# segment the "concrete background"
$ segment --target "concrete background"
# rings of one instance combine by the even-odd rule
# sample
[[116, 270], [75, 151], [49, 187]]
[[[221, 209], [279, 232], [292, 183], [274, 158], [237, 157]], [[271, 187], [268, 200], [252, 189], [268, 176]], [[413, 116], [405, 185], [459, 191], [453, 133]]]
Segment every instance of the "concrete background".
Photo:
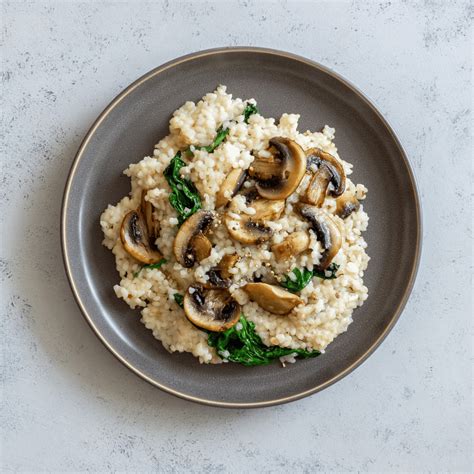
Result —
[[[103, 471], [216, 472], [472, 471], [472, 337], [470, 280], [472, 275], [470, 196], [471, 170], [471, 69], [473, 4], [467, 1], [254, 2], [244, 0], [215, 2], [2, 2], [2, 171], [0, 193], [2, 240], [1, 244], [2, 436], [2, 471]], [[82, 136], [106, 104], [128, 84], [153, 67], [184, 53], [224, 45], [256, 45], [288, 50], [317, 60], [347, 77], [371, 97], [392, 124], [405, 145], [418, 179], [424, 208], [424, 251], [416, 286], [404, 314], [382, 347], [354, 373], [322, 393], [289, 405], [253, 411], [233, 411], [200, 406], [171, 397], [141, 381], [113, 358], [89, 330], [72, 298], [62, 266], [58, 228], [61, 197], [68, 170]]]

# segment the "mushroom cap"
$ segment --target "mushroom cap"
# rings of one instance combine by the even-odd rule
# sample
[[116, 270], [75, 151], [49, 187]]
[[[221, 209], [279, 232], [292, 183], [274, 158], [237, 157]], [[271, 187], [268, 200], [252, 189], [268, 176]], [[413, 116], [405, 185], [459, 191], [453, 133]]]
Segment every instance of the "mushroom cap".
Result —
[[144, 216], [140, 211], [132, 210], [125, 215], [121, 226], [120, 235], [123, 246], [127, 253], [140, 262], [146, 264], [152, 264], [157, 263], [164, 257], [157, 249], [153, 248], [150, 242], [148, 231]]
[[[275, 137], [269, 140], [269, 144], [275, 148], [277, 153], [277, 160], [272, 161], [258, 158], [256, 163], [249, 169], [250, 173], [257, 179], [257, 183], [256, 187], [260, 195], [264, 198], [272, 200], [278, 200], [285, 199], [289, 196], [296, 190], [306, 171], [306, 156], [300, 145], [294, 141], [290, 139], [282, 137]], [[267, 174], [264, 174], [265, 164], [269, 167]], [[275, 162], [279, 164], [279, 168], [276, 167]], [[269, 164], [271, 162], [271, 169]]]
[[[280, 218], [286, 204], [284, 200], [273, 200], [261, 199], [250, 190], [246, 195], [247, 204], [255, 209], [255, 214], [251, 215], [241, 213], [237, 206], [232, 202], [228, 212], [224, 217], [224, 222], [231, 237], [239, 242], [246, 244], [260, 244], [270, 239], [273, 234], [273, 230], [265, 224], [269, 221]], [[237, 218], [230, 214], [235, 214], [239, 217]]]
[[325, 166], [331, 175], [330, 181], [333, 187], [334, 188], [329, 190], [329, 194], [334, 197], [342, 195], [345, 190], [346, 184], [346, 176], [342, 164], [332, 155], [318, 148], [311, 148], [306, 151], [307, 162], [309, 167], [314, 164], [320, 168]]
[[281, 243], [275, 244], [271, 247], [271, 249], [277, 261], [281, 262], [286, 260], [293, 256], [296, 256], [305, 251], [309, 246], [310, 240], [307, 232], [303, 231], [299, 231], [291, 234], [282, 241]]
[[346, 192], [336, 200], [336, 213], [340, 218], [344, 219], [354, 212], [358, 211], [360, 207], [360, 203], [357, 199], [353, 193]]
[[317, 238], [320, 242], [324, 250], [317, 268], [318, 270], [323, 271], [329, 266], [332, 260], [338, 252], [342, 244], [342, 236], [338, 224], [329, 214], [314, 206], [306, 204], [299, 204], [299, 210], [302, 217], [309, 221], [312, 229], [315, 233]]
[[246, 292], [251, 300], [255, 302], [265, 310], [271, 313], [281, 315], [287, 314], [293, 310], [295, 306], [303, 303], [303, 300], [296, 295], [285, 290], [277, 286], [259, 282], [257, 283], [248, 283], [243, 288]]
[[207, 289], [200, 285], [192, 285], [188, 289], [184, 297], [183, 306], [185, 314], [189, 321], [200, 328], [215, 332], [222, 332], [232, 327], [239, 321], [241, 309], [240, 305], [235, 301], [227, 290], [223, 289]]
[[226, 177], [221, 185], [219, 190], [216, 195], [215, 207], [218, 208], [226, 205], [235, 195], [239, 191], [245, 180], [247, 175], [247, 171], [238, 168], [232, 170]]
[[204, 210], [200, 210], [188, 218], [180, 227], [174, 241], [173, 248], [174, 255], [178, 263], [187, 268], [191, 268], [196, 262], [208, 256], [211, 249], [211, 245], [208, 239], [204, 235], [208, 230], [215, 217], [213, 211]]

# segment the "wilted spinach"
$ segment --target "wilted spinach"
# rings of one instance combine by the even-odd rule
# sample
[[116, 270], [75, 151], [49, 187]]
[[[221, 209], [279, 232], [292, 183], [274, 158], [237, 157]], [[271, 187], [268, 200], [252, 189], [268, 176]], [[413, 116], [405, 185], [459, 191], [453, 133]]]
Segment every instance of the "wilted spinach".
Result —
[[173, 296], [176, 303], [182, 308], [184, 307], [184, 297], [183, 295], [179, 293], [175, 293]]
[[205, 150], [209, 153], [212, 153], [225, 139], [229, 132], [229, 128], [225, 128], [221, 125], [216, 132], [216, 136], [211, 144], [206, 146], [193, 146], [192, 151], [190, 146], [186, 150], [187, 155], [193, 155], [193, 150]]
[[164, 258], [163, 258], [156, 263], [152, 264], [146, 264], [141, 267], [138, 271], [133, 274], [134, 278], [136, 278], [142, 270], [147, 269], [156, 269], [160, 268], [163, 264], [167, 263], [167, 260]]
[[208, 338], [208, 345], [216, 348], [218, 354], [224, 359], [247, 366], [252, 366], [267, 365], [277, 358], [288, 355], [293, 354], [305, 359], [320, 355], [320, 351], [308, 351], [301, 349], [293, 349], [276, 346], [268, 346], [264, 345], [261, 339], [255, 331], [255, 324], [241, 315], [239, 323], [226, 331], [218, 333], [210, 332]]
[[248, 124], [248, 120], [250, 116], [254, 114], [259, 113], [258, 109], [255, 104], [249, 103], [247, 103], [243, 113], [244, 117], [244, 122]]
[[303, 270], [296, 268], [292, 270], [294, 278], [290, 278], [287, 274], [284, 280], [279, 284], [292, 293], [296, 293], [299, 292], [309, 284], [313, 277], [317, 277], [323, 279], [333, 279], [338, 278], [336, 274], [339, 268], [339, 265], [332, 263], [326, 270], [322, 271], [315, 269], [311, 271], [304, 267]]
[[172, 191], [169, 197], [169, 201], [173, 208], [177, 211], [179, 224], [180, 225], [190, 216], [201, 209], [201, 199], [197, 190], [193, 183], [188, 179], [180, 177], [180, 169], [187, 164], [181, 159], [181, 153], [179, 150], [163, 173]]

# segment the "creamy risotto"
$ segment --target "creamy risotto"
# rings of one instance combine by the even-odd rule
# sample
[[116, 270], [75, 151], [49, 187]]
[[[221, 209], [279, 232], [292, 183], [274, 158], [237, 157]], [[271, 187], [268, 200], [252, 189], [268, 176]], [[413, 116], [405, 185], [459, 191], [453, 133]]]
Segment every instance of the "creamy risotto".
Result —
[[367, 192], [365, 185], [351, 182], [352, 165], [339, 156], [334, 140], [335, 130], [326, 125], [321, 131], [298, 131], [299, 114], [284, 113], [278, 120], [261, 116], [254, 99], [233, 98], [222, 85], [206, 95], [198, 103], [187, 102], [174, 113], [170, 121], [169, 134], [158, 142], [152, 154], [126, 168], [125, 173], [131, 180], [131, 192], [115, 205], [109, 205], [100, 218], [105, 246], [113, 252], [120, 281], [114, 287], [115, 294], [141, 313], [141, 320], [168, 351], [190, 352], [203, 363], [237, 362], [249, 366], [266, 364], [277, 358], [283, 363], [318, 355], [351, 324], [353, 310], [364, 302], [369, 293], [362, 280], [369, 260], [362, 232], [367, 228], [368, 218], [361, 203]]

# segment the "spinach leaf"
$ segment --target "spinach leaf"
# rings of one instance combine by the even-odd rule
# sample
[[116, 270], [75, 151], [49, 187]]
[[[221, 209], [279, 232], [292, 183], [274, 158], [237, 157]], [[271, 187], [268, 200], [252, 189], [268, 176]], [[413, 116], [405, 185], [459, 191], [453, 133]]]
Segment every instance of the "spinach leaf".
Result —
[[179, 150], [170, 163], [163, 173], [172, 191], [169, 197], [169, 201], [173, 208], [177, 211], [179, 224], [180, 225], [190, 216], [201, 209], [201, 199], [198, 192], [193, 183], [189, 180], [181, 177], [180, 169], [187, 164], [181, 159], [181, 152]]
[[292, 270], [294, 277], [290, 279], [290, 276], [286, 275], [284, 280], [279, 284], [292, 293], [296, 293], [300, 291], [307, 286], [314, 276], [323, 279], [333, 279], [338, 278], [336, 274], [338, 269], [339, 269], [339, 265], [333, 263], [324, 271], [320, 271], [316, 269], [311, 271], [304, 267], [302, 271], [300, 269], [296, 268]]
[[160, 268], [163, 264], [167, 263], [167, 260], [164, 258], [163, 258], [156, 263], [152, 264], [147, 264], [142, 266], [138, 271], [133, 274], [134, 278], [136, 278], [142, 270], [147, 269], [156, 269]]
[[214, 138], [214, 140], [211, 144], [205, 147], [200, 147], [205, 149], [208, 153], [212, 153], [224, 140], [228, 134], [229, 132], [229, 128], [224, 129], [222, 125], [217, 129], [215, 140]]
[[324, 279], [328, 279], [328, 280], [337, 278], [336, 274], [340, 266], [340, 265], [333, 263], [331, 263], [328, 268], [324, 271], [313, 270], [313, 275], [319, 278]]
[[248, 124], [248, 120], [250, 116], [254, 114], [259, 113], [258, 109], [255, 104], [247, 103], [243, 113], [244, 117], [244, 121], [247, 125]]
[[176, 303], [182, 308], [184, 307], [184, 302], [183, 304], [184, 298], [185, 297], [181, 294], [177, 293], [176, 292], [173, 296]]
[[302, 358], [310, 358], [320, 355], [320, 351], [308, 351], [301, 349], [293, 349], [276, 346], [268, 346], [264, 345], [261, 339], [255, 331], [255, 324], [241, 315], [239, 323], [226, 331], [217, 333], [211, 332], [208, 337], [208, 343], [210, 347], [215, 347], [218, 353], [223, 358], [247, 366], [253, 366], [266, 365], [278, 358], [287, 355], [294, 354]]
[[313, 277], [313, 272], [304, 267], [302, 271], [296, 267], [292, 272], [294, 276], [292, 280], [289, 275], [286, 275], [284, 280], [279, 284], [289, 291], [295, 293], [300, 291], [309, 284]]
[[190, 146], [186, 150], [186, 154], [193, 156], [193, 150], [205, 150], [209, 153], [212, 153], [225, 139], [229, 132], [229, 128], [225, 128], [224, 129], [222, 125], [217, 129], [216, 136], [211, 144], [206, 146], [194, 146], [192, 151]]

